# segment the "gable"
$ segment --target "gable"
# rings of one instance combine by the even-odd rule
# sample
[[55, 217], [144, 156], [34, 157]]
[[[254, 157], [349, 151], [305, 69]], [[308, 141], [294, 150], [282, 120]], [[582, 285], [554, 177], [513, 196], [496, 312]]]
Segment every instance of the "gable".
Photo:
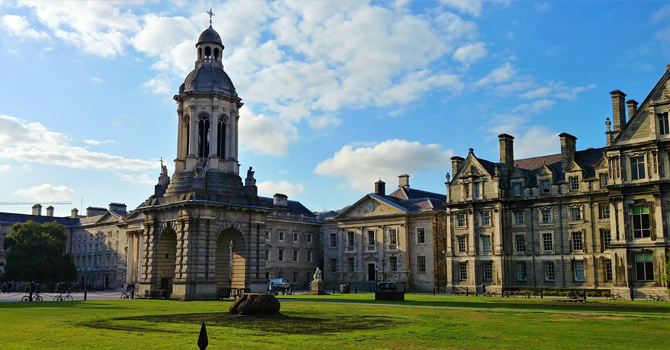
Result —
[[396, 214], [402, 214], [406, 212], [404, 208], [394, 203], [390, 200], [380, 196], [369, 194], [364, 197], [353, 205], [349, 207], [334, 218], [337, 220], [372, 217], [376, 216]]
[[572, 161], [565, 171], [566, 173], [571, 172], [578, 172], [576, 171], [584, 172], [584, 169], [578, 164], [574, 161]]
[[454, 178], [453, 183], [455, 183], [457, 179], [475, 177], [480, 177], [484, 176], [488, 178], [491, 177], [489, 173], [485, 167], [481, 164], [477, 158], [470, 154], [463, 163], [462, 170], [458, 172]]
[[539, 170], [536, 175], [536, 177], [544, 177], [551, 176], [553, 179], [554, 174], [552, 170], [551, 172], [551, 169], [545, 165], [543, 165]]

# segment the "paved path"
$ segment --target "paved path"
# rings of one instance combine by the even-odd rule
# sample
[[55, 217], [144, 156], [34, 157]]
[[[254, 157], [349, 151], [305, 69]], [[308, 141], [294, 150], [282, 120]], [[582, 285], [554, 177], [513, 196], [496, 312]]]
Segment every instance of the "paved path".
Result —
[[526, 313], [536, 313], [559, 314], [587, 316], [603, 316], [626, 317], [640, 317], [663, 318], [670, 319], [670, 315], [643, 313], [645, 314], [623, 312], [599, 311], [579, 311], [557, 310], [535, 309], [501, 308], [484, 308], [470, 307], [448, 306], [418, 305], [389, 304], [381, 303], [367, 303], [324, 301], [315, 301], [284, 299], [280, 299], [281, 302], [298, 302], [313, 303], [336, 304], [379, 306], [381, 305], [394, 307], [417, 308], [444, 309], [490, 312], [503, 312]]

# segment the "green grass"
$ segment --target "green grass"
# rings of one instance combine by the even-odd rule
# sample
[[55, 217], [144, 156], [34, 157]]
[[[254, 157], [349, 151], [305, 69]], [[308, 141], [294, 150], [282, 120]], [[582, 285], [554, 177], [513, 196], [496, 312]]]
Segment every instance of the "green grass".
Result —
[[[201, 322], [207, 322], [210, 349], [439, 349], [445, 348], [470, 349], [663, 349], [670, 349], [670, 303], [596, 301], [578, 305], [538, 299], [503, 299], [422, 295], [409, 295], [402, 305], [435, 306], [440, 307], [401, 307], [391, 304], [362, 304], [375, 303], [372, 293], [328, 296], [301, 296], [279, 297], [282, 302], [281, 316], [262, 318], [233, 317], [224, 315], [232, 302], [185, 302], [142, 300], [114, 300], [79, 302], [0, 303], [0, 349], [195, 349]], [[314, 301], [328, 301], [332, 303], [318, 303]]]

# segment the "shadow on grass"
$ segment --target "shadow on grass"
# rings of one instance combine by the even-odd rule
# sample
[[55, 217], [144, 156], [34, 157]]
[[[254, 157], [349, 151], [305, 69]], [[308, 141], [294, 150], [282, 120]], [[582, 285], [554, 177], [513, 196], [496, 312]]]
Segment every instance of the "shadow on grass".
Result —
[[302, 335], [325, 334], [363, 330], [384, 330], [392, 328], [400, 324], [400, 320], [392, 317], [387, 317], [360, 315], [345, 316], [341, 315], [326, 317], [307, 317], [280, 315], [260, 317], [252, 317], [232, 315], [225, 313], [203, 313], [199, 314], [180, 314], [141, 316], [118, 318], [100, 321], [85, 325], [90, 327], [103, 329], [144, 332], [163, 332], [178, 333], [179, 331], [145, 328], [147, 322], [157, 326], [161, 324], [198, 324], [205, 323], [210, 327], [229, 327], [248, 330], [252, 330], [277, 333]]

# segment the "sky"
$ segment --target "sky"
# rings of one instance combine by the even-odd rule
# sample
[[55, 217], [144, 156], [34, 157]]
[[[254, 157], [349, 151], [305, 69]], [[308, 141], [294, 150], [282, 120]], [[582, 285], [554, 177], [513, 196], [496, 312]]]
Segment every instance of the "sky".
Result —
[[[670, 64], [670, 4], [665, 1], [559, 1], [399, 0], [395, 1], [341, 0], [336, 1], [71, 1], [2, 1], [0, 9], [0, 202], [26, 202], [69, 201], [73, 204], [55, 205], [55, 216], [67, 216], [72, 208], [107, 207], [110, 202], [126, 203], [132, 210], [153, 194], [163, 158], [172, 174], [177, 142], [177, 104], [172, 98], [195, 63], [197, 36], [208, 27], [210, 6], [215, 14], [212, 21], [224, 44], [223, 63], [245, 105], [240, 111], [239, 161], [243, 170], [253, 165], [260, 195], [285, 194], [314, 211], [342, 209], [374, 190], [374, 182], [381, 178], [390, 193], [398, 184], [398, 174], [409, 174], [411, 187], [443, 194], [452, 155], [466, 156], [471, 147], [477, 157], [499, 162], [498, 133], [513, 134], [516, 159], [560, 153], [559, 133], [566, 132], [577, 137], [577, 150], [605, 146], [605, 118], [612, 117], [610, 91], [617, 89], [641, 103]], [[2, 205], [0, 211], [30, 213], [31, 205]]]

